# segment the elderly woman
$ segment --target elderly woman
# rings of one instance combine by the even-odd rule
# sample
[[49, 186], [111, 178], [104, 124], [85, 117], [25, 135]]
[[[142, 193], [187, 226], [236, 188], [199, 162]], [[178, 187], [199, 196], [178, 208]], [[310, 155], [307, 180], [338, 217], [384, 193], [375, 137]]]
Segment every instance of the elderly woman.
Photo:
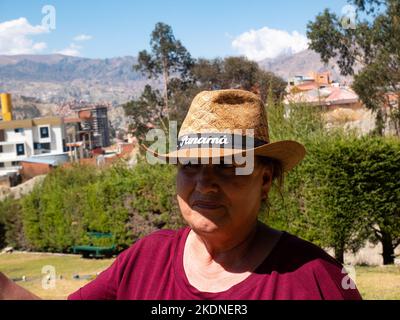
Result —
[[[281, 180], [284, 172], [293, 168], [305, 155], [304, 146], [294, 141], [269, 142], [267, 119], [262, 102], [252, 93], [240, 90], [219, 90], [202, 92], [195, 97], [179, 133], [178, 149], [167, 154], [153, 154], [170, 162], [178, 160], [177, 195], [180, 210], [188, 226], [177, 231], [161, 230], [144, 237], [118, 256], [114, 263], [93, 281], [69, 296], [69, 299], [362, 299], [354, 286], [348, 286], [349, 281], [340, 264], [318, 247], [285, 232], [273, 229], [258, 221], [257, 217], [262, 203], [266, 199], [274, 179]], [[13, 284], [8, 284], [14, 296], [29, 297], [28, 293], [19, 289]]]

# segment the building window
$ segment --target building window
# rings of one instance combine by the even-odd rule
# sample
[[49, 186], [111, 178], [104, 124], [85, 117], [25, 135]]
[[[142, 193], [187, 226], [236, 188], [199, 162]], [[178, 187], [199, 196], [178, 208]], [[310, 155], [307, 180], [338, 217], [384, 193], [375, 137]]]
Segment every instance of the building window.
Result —
[[40, 127], [40, 138], [49, 138], [49, 127]]
[[4, 168], [5, 164], [4, 166], [4, 162], [0, 162], [0, 168]]
[[3, 151], [3, 147], [4, 146], [0, 145], [0, 153], [4, 152]]
[[14, 129], [15, 133], [24, 133], [24, 128], [16, 128]]
[[11, 164], [11, 166], [19, 166], [20, 164], [20, 162], [18, 161], [12, 161]]
[[50, 143], [40, 143], [34, 142], [34, 150], [45, 150], [49, 152], [51, 148]]
[[17, 156], [24, 155], [25, 155], [25, 151], [24, 144], [16, 144], [16, 146]]

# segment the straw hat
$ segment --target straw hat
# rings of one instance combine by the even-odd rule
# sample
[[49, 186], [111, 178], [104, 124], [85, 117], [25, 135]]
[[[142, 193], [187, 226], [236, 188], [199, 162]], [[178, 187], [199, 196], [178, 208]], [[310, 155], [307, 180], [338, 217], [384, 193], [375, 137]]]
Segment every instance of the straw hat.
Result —
[[258, 96], [248, 91], [233, 89], [226, 90], [204, 91], [196, 95], [182, 124], [178, 137], [177, 149], [166, 154], [161, 154], [145, 147], [149, 151], [157, 158], [171, 162], [171, 159], [204, 158], [224, 157], [253, 152], [255, 156], [262, 156], [272, 158], [280, 161], [285, 171], [289, 171], [303, 159], [306, 153], [303, 145], [295, 141], [288, 140], [273, 142], [269, 140], [267, 115], [263, 104]]

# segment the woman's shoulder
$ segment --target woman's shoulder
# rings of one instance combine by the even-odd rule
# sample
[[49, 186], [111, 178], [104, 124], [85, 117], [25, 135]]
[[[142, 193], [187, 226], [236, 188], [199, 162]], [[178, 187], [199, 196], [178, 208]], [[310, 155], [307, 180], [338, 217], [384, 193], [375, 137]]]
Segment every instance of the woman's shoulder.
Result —
[[333, 264], [338, 267], [341, 267], [341, 264], [324, 250], [322, 248], [311, 242], [300, 238], [297, 236], [282, 230], [282, 235], [279, 244], [279, 255], [285, 258], [293, 265], [299, 264], [303, 264], [307, 262], [317, 265], [319, 265], [323, 262], [329, 263]]
[[285, 231], [283, 231], [279, 242], [272, 254], [270, 261], [271, 264], [281, 272], [311, 272], [313, 273], [321, 271], [331, 273], [341, 273], [343, 269], [342, 264], [324, 250], [311, 242], [298, 237]]
[[155, 231], [149, 234], [142, 237], [133, 243], [129, 248], [124, 251], [119, 255], [119, 259], [123, 259], [127, 257], [131, 257], [141, 252], [145, 251], [149, 253], [156, 252], [159, 254], [163, 252], [173, 250], [178, 243], [182, 236], [188, 231], [188, 227], [184, 227], [176, 230], [168, 229], [163, 229]]
[[342, 264], [317, 245], [284, 231], [281, 247], [282, 259], [284, 262], [281, 266], [281, 271], [286, 268], [285, 272], [291, 272], [295, 278], [304, 278], [309, 290], [314, 282], [315, 288], [321, 295], [325, 299], [354, 299], [359, 300], [361, 297], [353, 281]]
[[[279, 277], [279, 282], [286, 291], [285, 293], [301, 298], [314, 297], [311, 299], [361, 299], [360, 295], [343, 267], [339, 262], [318, 246], [308, 241], [287, 232], [282, 231], [280, 239], [270, 256], [265, 261], [262, 268], [259, 268], [258, 273], [264, 274], [268, 277]], [[347, 290], [348, 287], [355, 290]]]

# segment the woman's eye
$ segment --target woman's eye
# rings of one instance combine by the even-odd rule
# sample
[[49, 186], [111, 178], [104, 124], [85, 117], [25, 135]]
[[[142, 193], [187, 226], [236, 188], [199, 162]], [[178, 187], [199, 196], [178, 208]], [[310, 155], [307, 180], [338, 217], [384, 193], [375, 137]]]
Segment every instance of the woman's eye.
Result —
[[218, 170], [220, 170], [225, 173], [229, 173], [233, 172], [233, 169], [235, 169], [235, 165], [233, 164], [226, 163], [222, 163], [217, 166]]
[[181, 168], [186, 169], [195, 169], [199, 167], [199, 165], [197, 164], [188, 163], [181, 166], [183, 167]]
[[236, 167], [232, 164], [220, 164], [219, 166], [222, 168], [233, 168]]

